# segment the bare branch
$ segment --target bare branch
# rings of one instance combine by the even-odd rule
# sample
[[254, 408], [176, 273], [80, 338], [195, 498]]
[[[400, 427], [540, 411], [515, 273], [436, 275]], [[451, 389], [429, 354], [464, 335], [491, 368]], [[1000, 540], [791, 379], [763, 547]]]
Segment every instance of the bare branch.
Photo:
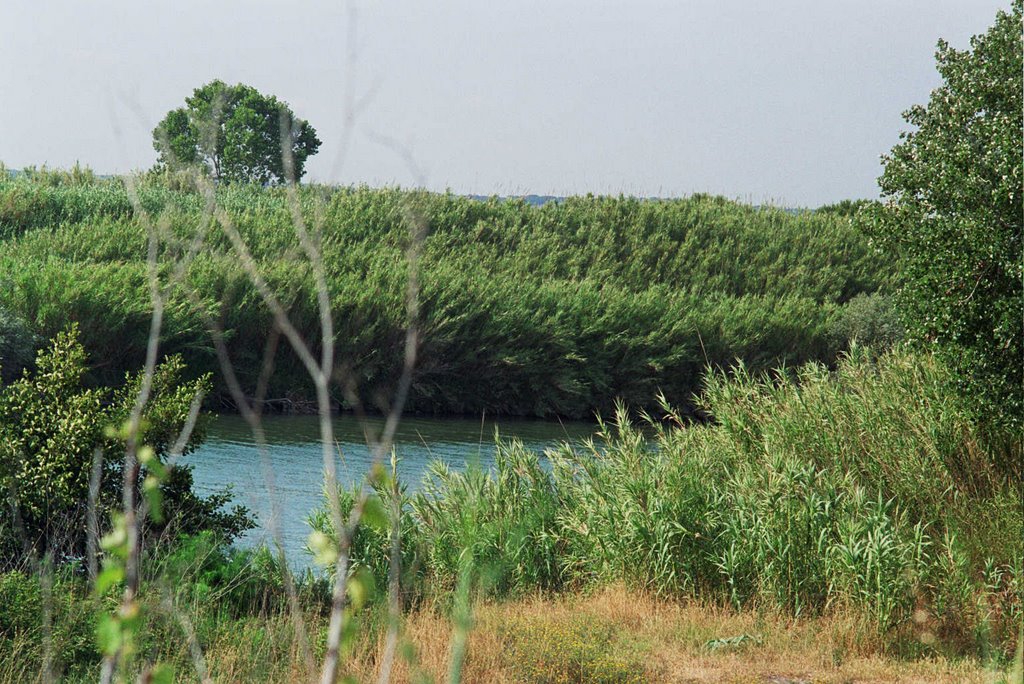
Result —
[[88, 576], [91, 584], [95, 583], [98, 573], [98, 541], [99, 537], [98, 500], [102, 477], [103, 461], [103, 449], [97, 448], [94, 452], [89, 484], [87, 508], [87, 532], [86, 549]]

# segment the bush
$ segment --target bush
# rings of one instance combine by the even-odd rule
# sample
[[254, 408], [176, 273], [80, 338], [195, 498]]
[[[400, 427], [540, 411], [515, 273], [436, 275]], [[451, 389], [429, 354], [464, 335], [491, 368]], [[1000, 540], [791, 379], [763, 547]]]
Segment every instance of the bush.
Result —
[[870, 347], [877, 352], [887, 351], [903, 340], [905, 331], [891, 297], [883, 294], [858, 294], [844, 305], [832, 321], [831, 330], [836, 348], [849, 349], [854, 344]]
[[10, 674], [20, 671], [27, 677], [37, 674], [42, 670], [44, 641], [43, 632], [44, 606], [48, 604], [51, 618], [50, 645], [53, 671], [71, 678], [90, 677], [86, 675], [101, 658], [94, 641], [95, 616], [92, 603], [88, 600], [86, 590], [73, 578], [60, 571], [47, 580], [52, 583], [48, 596], [44, 591], [40, 576], [22, 571], [0, 572], [0, 605], [4, 606], [0, 616], [0, 669], [12, 668]]
[[[389, 510], [394, 495], [388, 491], [386, 479], [375, 484], [365, 503], [363, 517], [350, 542], [350, 574], [367, 572], [372, 579], [373, 588], [382, 590], [390, 586], [391, 525], [388, 516], [393, 514]], [[404, 605], [414, 604], [425, 594], [422, 555], [425, 550], [418, 545], [415, 526], [409, 500], [404, 487], [400, 487], [397, 498], [400, 520], [401, 547], [399, 589]], [[315, 534], [323, 535], [329, 543], [320, 546], [333, 549], [339, 548], [329, 504], [311, 513], [308, 521]], [[350, 490], [339, 489], [339, 500], [343, 519], [348, 520], [355, 502], [363, 495], [362, 489], [357, 487]], [[331, 563], [326, 563], [327, 577], [334, 578], [335, 566]], [[316, 556], [319, 549], [308, 549]]]
[[17, 570], [0, 574], [0, 604], [5, 608], [0, 614], [0, 637], [13, 640], [18, 634], [34, 633], [38, 639], [43, 611], [42, 590], [37, 577]]
[[[97, 503], [100, 520], [121, 506], [124, 437], [116, 436], [132, 410], [142, 378], [140, 373], [127, 377], [124, 385], [111, 393], [103, 389], [83, 389], [86, 356], [73, 326], [38, 354], [35, 372], [0, 388], [0, 486], [13, 513], [12, 535], [0, 539], [5, 551], [2, 563], [16, 565], [26, 549], [41, 555], [47, 551], [58, 561], [82, 555], [85, 541], [85, 520], [90, 478], [97, 452], [102, 455], [102, 471]], [[165, 463], [190, 410], [194, 395], [205, 391], [210, 379], [204, 377], [190, 382], [183, 379], [184, 366], [180, 359], [171, 357], [158, 366], [152, 379], [150, 399], [145, 408], [139, 442], [152, 448], [155, 463]], [[160, 497], [147, 497], [156, 529], [168, 524], [178, 531], [189, 532], [212, 528], [229, 538], [252, 525], [243, 507], [224, 512], [219, 509], [227, 501], [222, 495], [205, 501], [191, 492], [191, 475], [185, 468], [162, 485]], [[205, 429], [200, 423], [186, 442], [184, 453], [188, 453], [201, 442]], [[139, 481], [140, 490], [147, 473], [156, 465], [143, 465]]]
[[[285, 609], [287, 604], [284, 571], [278, 558], [264, 546], [245, 550], [232, 548], [221, 536], [209, 531], [180, 536], [169, 547], [159, 548], [144, 566], [150, 581], [171, 587], [176, 599], [214, 606], [233, 618], [255, 615], [268, 615]], [[327, 603], [328, 590], [308, 576], [299, 583], [306, 597], [313, 594]]]
[[557, 493], [549, 474], [542, 465], [538, 454], [530, 452], [517, 442], [498, 445], [494, 475], [472, 465], [464, 472], [456, 472], [441, 464], [433, 464], [421, 490], [416, 493], [412, 505], [423, 539], [425, 563], [439, 587], [454, 589], [468, 557], [481, 581], [480, 588], [488, 594], [507, 595], [534, 589], [558, 589], [563, 581], [559, 564], [556, 529]]

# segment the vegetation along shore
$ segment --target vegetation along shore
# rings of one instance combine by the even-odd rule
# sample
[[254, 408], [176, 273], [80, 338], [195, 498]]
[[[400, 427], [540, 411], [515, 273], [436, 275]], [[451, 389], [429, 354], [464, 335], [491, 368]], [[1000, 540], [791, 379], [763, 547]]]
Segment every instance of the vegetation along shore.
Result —
[[[28, 682], [616, 682], [1024, 682], [1024, 151], [1022, 1], [1016, 0], [964, 51], [940, 42], [936, 56], [941, 85], [905, 115], [909, 129], [883, 161], [879, 198], [793, 211], [702, 194], [674, 199], [586, 196], [539, 202], [404, 189], [300, 183], [306, 160], [321, 146], [315, 130], [281, 101], [242, 84], [206, 83], [156, 127], [154, 169], [102, 178], [85, 168], [0, 171], [0, 684]], [[420, 482], [405, 481], [395, 437], [403, 414], [593, 419], [592, 436], [542, 448], [497, 438], [489, 467], [437, 459]], [[249, 430], [275, 511], [261, 519], [229, 490], [198, 488], [191, 469], [217, 412], [237, 412]], [[323, 465], [322, 506], [288, 511], [261, 416], [286, 409], [316, 414], [315, 459]], [[373, 466], [350, 479], [333, 419], [339, 411], [383, 416], [361, 423]], [[308, 520], [304, 558], [288, 557], [274, 532], [280, 514]], [[267, 544], [240, 544], [257, 525], [271, 533]]]

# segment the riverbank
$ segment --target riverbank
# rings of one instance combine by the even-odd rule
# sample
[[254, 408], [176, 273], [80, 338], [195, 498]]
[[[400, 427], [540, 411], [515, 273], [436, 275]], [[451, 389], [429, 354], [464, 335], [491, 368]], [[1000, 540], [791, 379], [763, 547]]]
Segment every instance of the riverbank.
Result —
[[[464, 682], [771, 682], [775, 684], [846, 682], [990, 683], [1007, 680], [1007, 670], [972, 658], [950, 658], [936, 654], [911, 660], [898, 654], [924, 651], [930, 636], [927, 616], [906, 634], [903, 645], [885, 641], [851, 614], [838, 613], [823, 617], [796, 619], [770, 612], [736, 611], [689, 601], [674, 601], [616, 586], [590, 594], [578, 594], [555, 599], [539, 596], [478, 606], [474, 612], [463, 674]], [[446, 680], [453, 634], [450, 622], [436, 612], [425, 608], [409, 616], [405, 631], [418, 656], [411, 663], [399, 661], [395, 681], [414, 681], [417, 673], [438, 681]], [[360, 681], [373, 681], [378, 672], [384, 640], [364, 646], [353, 667]]]
[[[834, 373], [812, 364], [789, 376], [714, 375], [701, 400], [715, 421], [700, 425], [675, 424], [669, 407], [645, 429], [620, 411], [594, 440], [540, 454], [516, 442], [498, 444], [492, 467], [459, 470], [435, 463], [415, 488], [377, 471], [351, 544], [345, 660], [363, 676], [379, 666], [391, 586], [401, 603], [400, 625], [428, 671], [444, 671], [457, 631], [471, 629], [462, 681], [702, 681], [715, 681], [739, 671], [740, 681], [871, 680], [984, 681], [988, 665], [1006, 667], [1017, 648], [1024, 609], [1024, 527], [1018, 435], [986, 432], [973, 420], [966, 400], [948, 392], [949, 371], [932, 357], [897, 352], [876, 356], [862, 350], [843, 359]], [[288, 575], [281, 560], [265, 549], [238, 551], [212, 533], [152, 537], [146, 547], [138, 622], [132, 622], [130, 673], [159, 662], [183, 672], [196, 671], [189, 633], [208, 664], [228, 681], [301, 680], [322, 658], [331, 582], [311, 573]], [[93, 680], [102, 655], [94, 636], [118, 605], [121, 589], [117, 577], [92, 586], [79, 564], [70, 559], [50, 571], [14, 568], [0, 576], [0, 659], [0, 672], [31, 679], [49, 663], [73, 681]], [[322, 511], [313, 516], [309, 545], [331, 574], [332, 518]], [[344, 488], [342, 510], [351, 510], [355, 490]], [[582, 664], [599, 669], [583, 679]]]
[[[238, 416], [221, 415], [212, 420], [202, 445], [181, 462], [192, 469], [195, 492], [206, 497], [221, 491], [229, 482], [234, 502], [248, 507], [258, 526], [244, 534], [238, 543], [246, 548], [263, 543], [273, 546], [280, 542], [293, 569], [309, 568], [313, 560], [304, 550], [310, 531], [307, 521], [310, 514], [322, 505], [324, 472], [319, 419], [311, 416], [266, 416], [262, 422], [263, 448], [257, 443], [247, 422]], [[459, 472], [471, 464], [488, 471], [493, 467], [497, 440], [517, 440], [530, 450], [539, 452], [592, 437], [598, 428], [596, 423], [526, 419], [496, 419], [478, 416], [471, 419], [404, 417], [398, 424], [393, 440], [399, 476], [412, 493], [422, 484], [431, 463], [442, 462]], [[347, 487], [364, 482], [377, 458], [367, 444], [367, 432], [378, 435], [385, 422], [379, 417], [358, 418], [344, 413], [332, 419], [338, 481]]]
[[[400, 511], [401, 591], [408, 601], [456, 593], [465, 585], [494, 598], [623, 584], [668, 596], [691, 597], [740, 610], [756, 607], [802, 618], [841, 609], [870, 624], [886, 642], [911, 628], [921, 609], [934, 616], [937, 638], [958, 654], [1013, 653], [1024, 608], [1024, 511], [1020, 508], [1022, 475], [1019, 435], [989, 433], [972, 420], [969, 403], [948, 392], [949, 371], [931, 357], [892, 353], [876, 358], [862, 350], [842, 360], [834, 373], [812, 364], [790, 376], [756, 377], [738, 369], [732, 377], [715, 376], [707, 381], [701, 403], [716, 420], [708, 425], [655, 425], [652, 435], [643, 431], [623, 410], [586, 446], [537, 454], [514, 444], [499, 447], [492, 472], [432, 467], [429, 480], [415, 492], [394, 492], [384, 479], [369, 500], [379, 511]], [[382, 515], [355, 531], [350, 556], [380, 587], [388, 586], [393, 525]], [[334, 536], [329, 514], [320, 511], [312, 523], [328, 539]], [[350, 507], [356, 495], [344, 492], [342, 509]]]
[[[912, 682], [922, 684], [1010, 684], [1020, 671], [1020, 652], [1014, 661], [945, 654], [936, 640], [931, 616], [924, 613], [900, 635], [883, 637], [856, 615], [840, 610], [821, 616], [797, 618], [769, 610], [743, 610], [663, 597], [615, 585], [591, 592], [556, 596], [537, 594], [510, 600], [481, 602], [472, 608], [463, 650], [455, 646], [459, 631], [444, 605], [425, 604], [405, 615], [390, 682], [448, 682], [454, 650], [464, 657], [460, 680], [469, 684], [556, 683], [587, 682], [593, 684], [751, 682], [778, 684]], [[295, 632], [293, 617], [284, 610], [244, 617], [186, 602], [169, 611], [156, 604], [148, 607], [154, 640], [147, 642], [180, 681], [192, 681], [197, 662], [180, 625], [195, 628], [200, 662], [212, 681], [302, 683], [316, 680], [316, 667], [309, 667]], [[346, 649], [344, 673], [353, 681], [376, 682], [387, 657], [386, 619], [382, 606], [364, 617]], [[22, 634], [0, 641], [0, 684], [41, 682], [39, 666], [40, 642]], [[303, 614], [315, 662], [321, 655], [325, 616], [316, 610]], [[95, 681], [96, 665], [68, 671], [58, 658], [55, 669], [70, 683]], [[68, 639], [69, 625], [57, 623], [56, 638]]]

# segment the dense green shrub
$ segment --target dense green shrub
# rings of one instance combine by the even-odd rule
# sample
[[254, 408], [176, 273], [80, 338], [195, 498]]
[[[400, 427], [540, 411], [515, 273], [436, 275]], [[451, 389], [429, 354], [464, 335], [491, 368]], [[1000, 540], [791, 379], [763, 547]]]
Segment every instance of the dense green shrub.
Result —
[[24, 321], [0, 306], [0, 385], [10, 382], [21, 375], [22, 371], [30, 367], [33, 361], [38, 343], [38, 338]]
[[893, 300], [889, 295], [875, 293], [858, 295], [850, 300], [838, 313], [831, 323], [834, 345], [847, 349], [854, 343], [871, 348], [878, 352], [888, 350], [903, 340], [905, 333], [904, 327], [895, 308]]
[[[373, 589], [384, 591], [390, 584], [389, 570], [392, 539], [388, 516], [394, 514], [389, 510], [393, 500], [399, 504], [400, 532], [402, 537], [411, 538], [415, 531], [415, 524], [404, 488], [400, 490], [397, 499], [389, 493], [383, 481], [377, 483], [367, 495], [363, 516], [352, 537], [349, 548], [351, 573], [368, 571]], [[405, 602], [415, 601], [422, 596], [424, 567], [420, 555], [423, 550], [414, 544], [403, 544], [400, 548], [400, 572], [398, 589]], [[323, 535], [317, 549], [308, 549], [315, 555], [325, 549], [338, 549], [338, 542], [329, 508], [325, 507], [312, 512], [308, 521], [315, 534]], [[364, 495], [361, 489], [348, 490], [341, 487], [339, 491], [340, 509], [344, 520], [349, 520], [355, 502]], [[333, 578], [335, 567], [326, 563], [327, 575]]]
[[[40, 351], [33, 373], [0, 388], [0, 485], [12, 522], [1, 539], [3, 565], [16, 564], [25, 550], [48, 551], [57, 559], [80, 555], [84, 545], [86, 512], [91, 472], [97, 453], [103, 458], [97, 503], [100, 519], [120, 506], [124, 442], [116, 434], [132, 410], [142, 378], [140, 373], [129, 376], [121, 387], [113, 391], [83, 387], [87, 356], [77, 337], [75, 327], [57, 336], [48, 348]], [[153, 457], [164, 463], [188, 415], [194, 396], [208, 387], [208, 377], [188, 382], [183, 379], [184, 366], [180, 358], [170, 357], [157, 367], [152, 379], [150, 399], [145, 408], [139, 441], [153, 450]], [[205, 500], [192, 493], [190, 470], [181, 466], [161, 487], [163, 506], [159, 525], [172, 525], [177, 532], [192, 532], [211, 527], [230, 537], [252, 525], [244, 509], [221, 510], [228, 499], [222, 495]], [[204, 439], [202, 420], [184, 446], [187, 454]], [[144, 465], [140, 486], [149, 467]]]
[[[382, 407], [397, 382], [403, 353], [410, 213], [421, 216], [426, 229], [420, 284], [420, 352], [408, 406], [413, 411], [585, 416], [612, 411], [617, 398], [637, 407], [648, 406], [659, 391], [683, 406], [698, 389], [705, 365], [728, 367], [738, 358], [757, 370], [815, 360], [831, 364], [848, 341], [835, 333], [848, 301], [888, 288], [887, 265], [843, 214], [754, 208], [709, 195], [665, 201], [583, 196], [535, 208], [519, 200], [480, 200], [402, 191], [310, 186], [299, 189], [299, 202], [307, 224], [317, 232], [326, 267], [335, 326], [338, 363], [357, 384], [362, 403]], [[114, 384], [144, 359], [150, 305], [146, 277], [146, 231], [133, 214], [124, 181], [117, 179], [86, 185], [50, 185], [19, 178], [0, 182], [0, 206], [14, 206], [0, 249], [0, 302], [48, 338], [75, 320], [95, 366], [90, 375], [98, 384]], [[193, 373], [214, 372], [219, 366], [206, 326], [212, 320], [224, 328], [229, 353], [245, 390], [255, 389], [272, 321], [224, 233], [215, 222], [180, 286], [169, 291], [164, 321], [164, 350], [183, 355]], [[244, 237], [265, 278], [317, 353], [319, 322], [312, 270], [300, 251], [285, 192], [281, 189], [238, 185], [217, 189], [216, 200]], [[160, 216], [172, 237], [161, 247], [162, 275], [203, 223], [204, 196], [181, 186], [181, 179], [152, 174], [134, 181], [138, 198], [149, 217]], [[268, 388], [270, 398], [309, 398], [312, 393], [306, 371], [283, 342], [278, 348]], [[216, 398], [227, 400], [225, 386], [218, 380]]]
[[[39, 574], [17, 570], [0, 573], [0, 651], [0, 656], [7, 666], [19, 669], [24, 681], [35, 679], [42, 670], [44, 659], [44, 618], [50, 616], [49, 643], [52, 673], [58, 677], [62, 675], [70, 679], [92, 678], [87, 674], [101, 658], [94, 641], [95, 620], [94, 605], [88, 598], [87, 587], [65, 572], [52, 575], [45, 580], [50, 586], [49, 591], [44, 591], [44, 581]], [[2, 672], [13, 682], [17, 677], [19, 670]]]
[[424, 562], [434, 576], [453, 587], [467, 556], [482, 575], [487, 592], [505, 595], [535, 588], [556, 589], [562, 584], [556, 519], [560, 512], [555, 484], [536, 456], [514, 442], [498, 449], [494, 476], [476, 467], [470, 467], [464, 472], [454, 472], [440, 463], [433, 466], [421, 490], [413, 497], [412, 507], [421, 532], [429, 542], [424, 545]]
[[43, 611], [42, 590], [37, 577], [21, 572], [7, 572], [0, 575], [0, 600], [5, 609], [0, 614], [0, 636], [10, 639], [20, 634], [39, 631], [39, 624]]
[[849, 217], [855, 217], [861, 210], [874, 204], [873, 200], [860, 199], [858, 200], [843, 200], [836, 203], [824, 205], [814, 210], [817, 212]]
[[[227, 545], [223, 536], [208, 530], [194, 534], [184, 534], [177, 538], [168, 546], [157, 548], [144, 564], [148, 581], [170, 587], [177, 601], [208, 603], [234, 617], [272, 613], [285, 609], [287, 599], [284, 572], [279, 560], [270, 550], [263, 546], [252, 549], [235, 549]], [[327, 592], [312, 576], [306, 576], [304, 581], [299, 581], [304, 593], [319, 592], [318, 598], [326, 600]]]
[[[286, 614], [288, 599], [282, 567], [265, 548], [242, 550], [231, 548], [223, 538], [209, 531], [148, 547], [144, 557], [140, 612], [144, 619], [126, 668], [130, 672], [174, 654], [178, 673], [188, 673], [192, 665], [180, 618], [187, 614], [204, 650], [214, 639], [264, 638], [271, 647], [274, 639], [263, 631], [268, 623]], [[98, 680], [102, 654], [97, 647], [96, 626], [116, 605], [120, 587], [110, 587], [98, 597], [87, 578], [72, 565], [62, 567], [0, 572], [0, 678], [4, 681], [36, 681], [43, 671], [47, 653], [54, 678], [63, 681], [86, 682]], [[298, 587], [297, 599], [311, 615], [321, 613], [330, 601], [329, 586], [308, 574], [293, 577]], [[209, 666], [216, 669], [221, 663], [210, 662]]]

